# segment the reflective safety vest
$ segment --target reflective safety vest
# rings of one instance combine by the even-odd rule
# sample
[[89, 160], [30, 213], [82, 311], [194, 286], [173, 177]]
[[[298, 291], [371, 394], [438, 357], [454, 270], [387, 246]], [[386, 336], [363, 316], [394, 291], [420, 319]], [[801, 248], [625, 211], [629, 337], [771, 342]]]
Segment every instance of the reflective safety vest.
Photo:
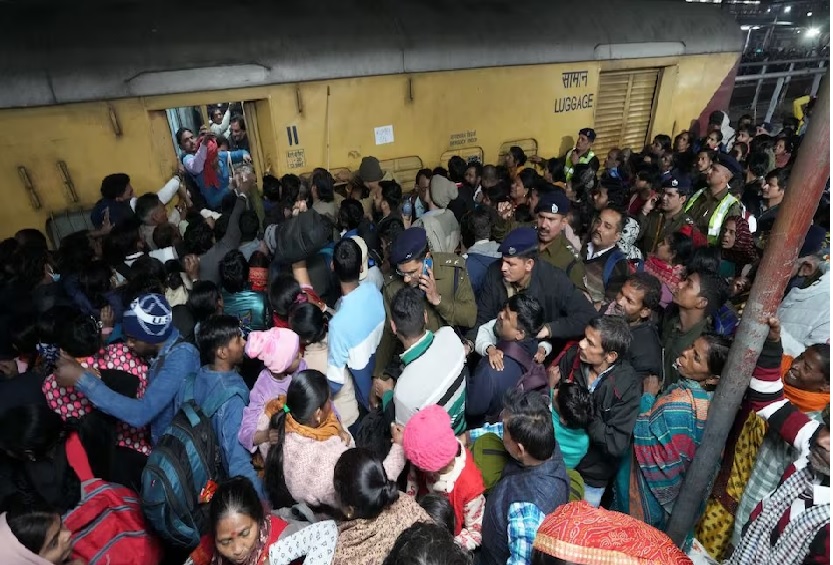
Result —
[[[710, 245], [715, 245], [718, 243], [722, 226], [729, 210], [738, 200], [728, 192], [719, 203], [709, 220], [708, 225], [707, 238]], [[703, 194], [705, 189], [699, 189], [688, 202], [685, 208], [686, 213], [690, 210], [694, 204]]]
[[[568, 181], [570, 180], [574, 171], [572, 161], [570, 157], [572, 150], [567, 153], [565, 159], [565, 163], [564, 167], [566, 179]], [[579, 164], [588, 164], [595, 155], [593, 151], [589, 150], [587, 153], [579, 158]]]

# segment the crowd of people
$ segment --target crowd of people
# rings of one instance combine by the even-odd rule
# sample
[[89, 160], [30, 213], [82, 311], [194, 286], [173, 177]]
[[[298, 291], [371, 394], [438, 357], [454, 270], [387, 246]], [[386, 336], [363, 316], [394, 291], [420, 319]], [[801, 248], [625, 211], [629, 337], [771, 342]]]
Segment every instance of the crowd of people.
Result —
[[0, 373], [0, 562], [30, 564], [163, 563], [262, 565], [305, 561], [310, 565], [691, 563], [691, 557], [740, 565], [829, 562], [829, 206], [823, 201], [806, 236], [744, 399], [698, 523], [680, 549], [663, 533], [698, 447], [740, 317], [787, 190], [802, 190], [791, 182], [792, 167], [812, 116], [812, 102], [779, 132], [744, 115], [733, 128], [725, 112], [713, 112], [704, 137], [657, 135], [649, 146], [594, 153], [595, 130], [584, 127], [568, 154], [547, 159], [513, 146], [498, 165], [453, 157], [442, 167], [421, 170], [405, 189], [369, 155], [355, 174], [337, 178], [321, 167], [308, 175], [264, 176], [259, 188], [251, 174], [238, 174], [251, 158], [245, 147], [227, 148], [218, 136], [245, 123], [217, 112], [208, 128], [177, 131], [182, 167], [162, 189], [137, 196], [125, 172], [104, 177], [91, 229], [66, 236], [51, 251], [42, 232], [27, 228], [0, 243]]

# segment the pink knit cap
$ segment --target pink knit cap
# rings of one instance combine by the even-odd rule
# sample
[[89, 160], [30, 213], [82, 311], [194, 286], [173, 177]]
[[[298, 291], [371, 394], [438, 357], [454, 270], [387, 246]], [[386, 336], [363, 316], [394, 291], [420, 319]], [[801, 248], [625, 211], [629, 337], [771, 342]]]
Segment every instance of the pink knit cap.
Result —
[[436, 472], [446, 466], [456, 457], [459, 444], [452, 428], [450, 416], [440, 405], [430, 405], [417, 412], [406, 424], [403, 436], [403, 447], [406, 457], [417, 467], [426, 472]]
[[300, 344], [298, 335], [286, 328], [272, 328], [266, 331], [254, 331], [249, 334], [245, 348], [246, 354], [251, 358], [256, 358], [264, 361], [266, 368], [275, 373], [284, 373], [294, 362], [298, 356]]

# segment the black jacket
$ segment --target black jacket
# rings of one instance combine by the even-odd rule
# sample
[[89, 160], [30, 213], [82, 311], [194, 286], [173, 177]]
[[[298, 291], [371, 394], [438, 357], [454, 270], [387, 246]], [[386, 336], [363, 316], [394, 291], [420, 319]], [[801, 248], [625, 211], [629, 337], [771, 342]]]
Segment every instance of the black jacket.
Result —
[[651, 374], [661, 377], [663, 373], [662, 362], [662, 347], [656, 326], [653, 322], [645, 321], [635, 326], [631, 326], [632, 342], [626, 358], [639, 378], [643, 378]]
[[[577, 289], [564, 271], [546, 262], [539, 260], [534, 265], [529, 286], [524, 292], [536, 298], [542, 305], [551, 337], [555, 339], [567, 339], [582, 336], [587, 323], [599, 314], [582, 292]], [[495, 319], [508, 298], [508, 294], [501, 271], [502, 261], [495, 261], [488, 268], [477, 298], [477, 320], [468, 337], [473, 340], [476, 338], [477, 329], [483, 324]]]
[[[627, 359], [616, 363], [612, 369], [603, 375], [603, 379], [592, 394], [594, 410], [594, 415], [587, 429], [590, 441], [588, 452], [576, 468], [586, 484], [598, 488], [605, 487], [611, 478], [616, 475], [622, 458], [628, 453], [643, 391], [642, 382]], [[580, 362], [577, 358], [579, 346], [575, 345], [560, 359], [559, 368], [563, 379], [572, 380], [587, 388], [587, 380], [580, 367]]]

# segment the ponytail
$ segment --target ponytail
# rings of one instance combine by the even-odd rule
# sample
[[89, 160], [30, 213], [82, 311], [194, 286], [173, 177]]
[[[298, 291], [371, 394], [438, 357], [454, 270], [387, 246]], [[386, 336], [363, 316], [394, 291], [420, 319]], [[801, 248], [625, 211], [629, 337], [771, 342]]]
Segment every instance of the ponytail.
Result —
[[265, 462], [264, 481], [264, 486], [272, 508], [277, 509], [292, 506], [295, 502], [286, 485], [283, 467], [283, 446], [285, 438], [286, 420], [286, 413], [282, 409], [271, 417], [269, 424], [269, 430], [274, 430], [278, 432], [278, 441], [269, 448]]

